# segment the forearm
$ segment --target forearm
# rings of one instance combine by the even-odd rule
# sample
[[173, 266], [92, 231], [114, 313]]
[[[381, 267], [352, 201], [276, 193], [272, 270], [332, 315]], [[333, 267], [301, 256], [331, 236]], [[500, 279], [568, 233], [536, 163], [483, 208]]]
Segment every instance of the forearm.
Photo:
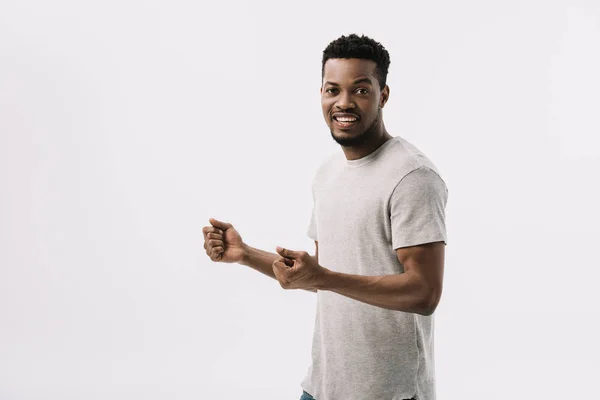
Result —
[[[273, 262], [282, 256], [275, 253], [272, 253], [245, 245], [244, 248], [244, 255], [239, 264], [250, 267], [259, 272], [276, 280], [277, 280], [273, 270]], [[316, 292], [316, 289], [304, 289], [308, 291]]]
[[346, 274], [327, 270], [319, 290], [328, 290], [365, 303], [387, 309], [406, 312], [417, 313], [423, 315], [430, 315], [433, 311], [428, 300], [432, 297], [423, 281], [416, 275], [407, 273], [379, 276], [369, 276]]

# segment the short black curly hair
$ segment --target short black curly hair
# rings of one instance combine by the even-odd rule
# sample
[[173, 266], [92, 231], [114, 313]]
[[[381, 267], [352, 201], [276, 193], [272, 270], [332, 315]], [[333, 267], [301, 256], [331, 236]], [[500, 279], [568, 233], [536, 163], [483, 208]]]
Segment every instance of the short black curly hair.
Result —
[[322, 77], [323, 79], [326, 60], [340, 58], [354, 58], [370, 60], [374, 61], [377, 65], [376, 74], [381, 89], [385, 88], [390, 61], [390, 57], [388, 51], [378, 42], [364, 35], [359, 36], [355, 34], [351, 34], [347, 36], [342, 36], [330, 43], [323, 52], [322, 63]]

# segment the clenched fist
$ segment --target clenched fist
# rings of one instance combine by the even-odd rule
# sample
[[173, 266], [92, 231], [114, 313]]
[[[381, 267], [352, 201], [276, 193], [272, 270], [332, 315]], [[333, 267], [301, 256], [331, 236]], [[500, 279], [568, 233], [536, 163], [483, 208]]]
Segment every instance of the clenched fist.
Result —
[[211, 260], [217, 262], [234, 263], [242, 261], [244, 253], [244, 244], [240, 235], [232, 225], [232, 224], [220, 221], [213, 218], [209, 219], [210, 226], [205, 226], [202, 230], [204, 237], [204, 249]]
[[287, 289], [306, 289], [308, 290], [321, 288], [325, 282], [330, 271], [318, 264], [315, 258], [304, 251], [294, 251], [277, 246], [276, 251], [281, 257], [275, 260], [272, 265], [274, 273], [282, 288]]

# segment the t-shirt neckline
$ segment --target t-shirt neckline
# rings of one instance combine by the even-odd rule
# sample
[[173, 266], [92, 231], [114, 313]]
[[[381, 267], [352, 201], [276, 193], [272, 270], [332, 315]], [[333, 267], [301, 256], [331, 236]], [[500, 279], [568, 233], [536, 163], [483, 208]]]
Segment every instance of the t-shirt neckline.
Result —
[[385, 142], [379, 147], [369, 154], [363, 157], [358, 159], [352, 160], [345, 159], [347, 167], [354, 168], [362, 166], [369, 162], [379, 155], [385, 148], [389, 146], [390, 142], [396, 140], [396, 137], [392, 137]]

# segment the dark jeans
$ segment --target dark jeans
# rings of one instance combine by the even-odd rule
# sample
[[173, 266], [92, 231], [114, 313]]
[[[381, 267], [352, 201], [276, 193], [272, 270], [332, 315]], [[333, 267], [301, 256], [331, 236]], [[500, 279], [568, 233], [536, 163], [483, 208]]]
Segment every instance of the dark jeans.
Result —
[[300, 399], [301, 400], [316, 400], [310, 394], [305, 391], [303, 391], [303, 393]]
[[[315, 398], [310, 395], [310, 394], [305, 391], [303, 391], [303, 393], [300, 399], [298, 400], [316, 400]], [[409, 400], [415, 400], [413, 399], [406, 399]]]

